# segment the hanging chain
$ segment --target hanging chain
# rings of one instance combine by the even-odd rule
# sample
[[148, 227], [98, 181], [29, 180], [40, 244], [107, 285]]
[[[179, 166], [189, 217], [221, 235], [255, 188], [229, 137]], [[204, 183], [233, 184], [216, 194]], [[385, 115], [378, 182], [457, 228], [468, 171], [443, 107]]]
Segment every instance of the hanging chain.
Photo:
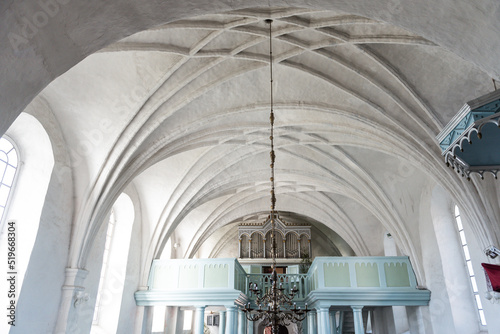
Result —
[[[284, 288], [280, 285], [278, 287], [278, 279], [276, 269], [276, 255], [277, 251], [276, 238], [276, 219], [275, 172], [274, 129], [275, 116], [274, 113], [273, 74], [272, 29], [271, 24], [273, 20], [269, 19], [265, 21], [269, 26], [269, 39], [270, 85], [270, 143], [271, 149], [270, 153], [271, 165], [271, 212], [270, 216], [271, 222], [271, 238], [272, 246], [271, 250], [272, 258], [272, 266], [271, 287], [261, 296], [262, 290], [254, 283], [250, 283], [249, 290], [256, 296], [255, 303], [260, 307], [256, 310], [252, 309], [250, 301], [243, 310], [246, 314], [247, 319], [251, 321], [256, 321], [261, 319], [271, 326], [273, 334], [278, 334], [280, 325], [285, 326], [292, 322], [299, 323], [304, 320], [309, 311], [306, 303], [304, 311], [297, 307], [292, 301], [299, 290], [295, 286], [290, 290], [290, 294], [286, 293]], [[282, 310], [283, 307], [288, 310]]]
[[272, 25], [272, 20], [265, 20], [269, 25], [269, 45], [270, 53], [269, 51], [270, 73], [270, 139], [271, 149], [270, 154], [271, 166], [271, 179], [270, 177], [271, 185], [271, 218], [270, 216], [272, 227], [272, 268], [274, 272], [276, 265], [276, 251], [277, 253], [275, 222], [275, 207], [276, 203], [275, 188], [275, 162], [274, 139], [274, 124], [275, 118], [273, 106], [274, 106], [273, 81], [273, 68]]

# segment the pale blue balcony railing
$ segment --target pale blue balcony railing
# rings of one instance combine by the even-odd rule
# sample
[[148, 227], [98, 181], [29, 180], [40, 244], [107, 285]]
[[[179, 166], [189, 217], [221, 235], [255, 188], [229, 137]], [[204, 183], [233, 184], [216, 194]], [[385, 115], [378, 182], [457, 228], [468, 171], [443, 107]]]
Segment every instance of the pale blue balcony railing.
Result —
[[[288, 294], [295, 285], [299, 291], [294, 300], [299, 307], [307, 303], [311, 308], [319, 305], [364, 305], [378, 306], [401, 305], [428, 305], [430, 298], [430, 291], [418, 288], [414, 272], [408, 257], [317, 257], [313, 262], [307, 274], [278, 274], [278, 283]], [[177, 260], [154, 260], [150, 273], [148, 290], [136, 292], [137, 305], [227, 305], [236, 304], [241, 306], [250, 301], [254, 301], [256, 296], [249, 294], [249, 284], [257, 284], [263, 293], [269, 290], [271, 283], [271, 274], [247, 274], [236, 259], [179, 259]]]
[[202, 289], [225, 288], [235, 289], [244, 292], [246, 288], [246, 273], [237, 260], [229, 258], [227, 259], [188, 259], [154, 260], [151, 270], [148, 284], [150, 290], [185, 290]]
[[135, 292], [135, 296], [137, 305], [151, 306], [156, 305], [174, 305], [178, 306], [189, 305], [242, 305], [249, 301], [245, 294], [247, 287], [247, 274], [235, 258], [229, 259], [186, 259], [154, 260], [150, 272], [148, 283], [148, 290]]
[[408, 257], [391, 257], [319, 257], [314, 260], [307, 274], [310, 291], [327, 288], [344, 289], [356, 288], [393, 289], [417, 289], [417, 284], [416, 279], [410, 262]]

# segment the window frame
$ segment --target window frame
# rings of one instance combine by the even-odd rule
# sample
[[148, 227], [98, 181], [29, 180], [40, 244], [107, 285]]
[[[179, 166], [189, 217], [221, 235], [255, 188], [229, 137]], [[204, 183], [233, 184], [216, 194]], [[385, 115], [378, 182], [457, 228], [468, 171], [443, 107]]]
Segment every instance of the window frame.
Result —
[[465, 262], [464, 262], [467, 274], [468, 274], [470, 287], [473, 296], [475, 307], [478, 313], [477, 314], [479, 318], [479, 322], [481, 326], [486, 327], [487, 323], [484, 311], [484, 308], [480, 299], [479, 288], [477, 284], [477, 276], [474, 271], [472, 261], [470, 254], [469, 245], [467, 241], [460, 211], [458, 205], [454, 205], [454, 210], [453, 214], [455, 221], [456, 226], [458, 233], [458, 237], [462, 250], [462, 256]]
[[[3, 135], [0, 139], [7, 140], [12, 146], [16, 154], [17, 158], [17, 165], [15, 168], [14, 177], [13, 177], [9, 192], [6, 200], [3, 213], [0, 216], [0, 231], [2, 231], [7, 221], [7, 214], [11, 205], [12, 199], [13, 199], [18, 178], [21, 172], [21, 165], [22, 167], [21, 158], [21, 153], [16, 143], [12, 138], [7, 135]], [[1, 175], [0, 180], [0, 185], [4, 184], [3, 179], [4, 175]]]

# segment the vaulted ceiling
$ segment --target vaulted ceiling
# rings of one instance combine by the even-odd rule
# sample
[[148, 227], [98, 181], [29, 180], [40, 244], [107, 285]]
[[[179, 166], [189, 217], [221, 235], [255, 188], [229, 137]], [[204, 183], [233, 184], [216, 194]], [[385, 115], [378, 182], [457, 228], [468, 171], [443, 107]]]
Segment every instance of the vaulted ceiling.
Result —
[[[152, 256], [159, 256], [168, 238], [174, 235], [181, 246], [181, 256], [218, 256], [226, 253], [207, 253], [215, 244], [237, 242], [236, 225], [243, 221], [262, 221], [269, 211], [269, 44], [267, 18], [273, 18], [275, 122], [277, 208], [292, 221], [306, 221], [344, 254], [383, 255], [383, 235], [388, 231], [395, 237], [402, 252], [408, 255], [418, 255], [419, 212], [423, 197], [437, 182], [454, 183], [454, 176], [443, 164], [435, 136], [466, 101], [492, 91], [491, 78], [482, 70], [439, 45], [412, 32], [377, 20], [338, 11], [320, 11], [296, 8], [265, 8], [239, 10], [190, 18], [166, 24], [129, 36], [91, 55], [51, 83], [38, 97], [51, 108], [61, 126], [74, 168], [76, 196], [95, 202], [87, 217], [96, 217], [99, 210], [106, 211], [119, 193], [129, 185], [141, 200], [141, 216]], [[89, 237], [99, 228], [86, 227]], [[89, 210], [85, 203], [78, 210]]]

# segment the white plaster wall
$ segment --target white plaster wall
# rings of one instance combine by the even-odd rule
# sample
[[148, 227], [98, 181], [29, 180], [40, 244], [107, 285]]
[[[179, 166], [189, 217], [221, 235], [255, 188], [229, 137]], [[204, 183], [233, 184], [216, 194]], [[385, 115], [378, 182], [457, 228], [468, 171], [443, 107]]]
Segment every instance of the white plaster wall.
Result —
[[[41, 124], [32, 115], [22, 114], [7, 132], [19, 149], [19, 164], [17, 177], [6, 218], [16, 220], [17, 224], [17, 294], [18, 298], [16, 327], [9, 328], [11, 333], [24, 333], [41, 329], [45, 333], [51, 332], [54, 325], [59, 302], [55, 300], [60, 294], [69, 239], [69, 231], [68, 216], [71, 212], [71, 192], [63, 182], [71, 182], [70, 178], [59, 179], [52, 172], [52, 167], [61, 168], [61, 161], [55, 162], [50, 139]], [[1, 322], [0, 329], [9, 332], [6, 322]], [[6, 291], [5, 280], [0, 280], [0, 288]], [[0, 255], [5, 258], [5, 247], [2, 247]], [[68, 210], [58, 210], [61, 204]], [[0, 240], [0, 244], [5, 245], [4, 240]], [[31, 206], [26, 209], [26, 202]], [[7, 296], [2, 295], [2, 301]], [[31, 321], [25, 321], [27, 316]]]
[[[67, 332], [78, 334], [87, 334], [91, 332], [95, 306], [100, 280], [100, 276], [102, 268], [103, 255], [106, 236], [107, 224], [102, 224], [100, 229], [97, 235], [92, 248], [85, 269], [89, 272], [84, 282], [85, 292], [89, 294], [89, 301], [81, 305], [76, 309], [74, 309], [75, 314], [73, 319], [68, 322]], [[104, 218], [107, 222], [109, 219], [109, 215]]]
[[134, 294], [140, 288], [141, 270], [141, 258], [143, 255], [141, 251], [142, 239], [141, 203], [139, 198], [133, 187], [127, 188], [127, 193], [134, 203], [135, 219], [132, 229], [129, 248], [124, 286], [122, 300], [120, 308], [120, 315], [116, 332], [118, 334], [127, 334], [131, 332], [131, 329], [136, 327], [137, 323], [143, 319], [137, 317], [139, 307], [136, 304]]
[[428, 307], [407, 308], [408, 314], [410, 318], [410, 327], [413, 332], [417, 326], [421, 333], [431, 334], [444, 333], [455, 333], [455, 325], [453, 321], [453, 317], [450, 311], [451, 307], [446, 287], [446, 279], [444, 276], [442, 268], [442, 262], [447, 260], [441, 258], [438, 245], [438, 236], [436, 236], [433, 228], [432, 217], [430, 214], [430, 200], [431, 188], [427, 187], [421, 196], [429, 199], [421, 204], [420, 208], [419, 225], [423, 268], [425, 272], [425, 282], [420, 281], [416, 283], [423, 286], [431, 291], [431, 299]]
[[454, 216], [454, 204], [448, 194], [440, 186], [436, 186], [432, 192], [431, 215], [435, 233], [437, 237], [439, 254], [442, 259], [442, 269], [445, 279], [451, 314], [453, 318], [455, 331], [458, 334], [474, 333], [479, 332], [477, 312], [475, 308], [467, 272], [465, 266], [463, 253]]
[[[40, 218], [54, 163], [54, 159], [50, 139], [40, 123], [33, 116], [23, 113], [9, 129], [8, 133], [18, 148], [18, 166], [16, 179], [11, 196], [6, 218], [17, 221], [17, 240], [19, 244], [17, 250], [18, 284], [21, 286], [26, 272], [32, 249], [38, 231]], [[30, 204], [30, 209], [26, 210], [26, 203]]]
[[101, 298], [99, 310], [99, 321], [97, 326], [92, 326], [92, 333], [115, 333], [118, 327], [126, 276], [127, 264], [131, 237], [131, 233], [135, 215], [132, 201], [128, 195], [122, 193], [113, 206], [116, 221], [111, 239], [111, 243], [105, 276], [100, 283]]

